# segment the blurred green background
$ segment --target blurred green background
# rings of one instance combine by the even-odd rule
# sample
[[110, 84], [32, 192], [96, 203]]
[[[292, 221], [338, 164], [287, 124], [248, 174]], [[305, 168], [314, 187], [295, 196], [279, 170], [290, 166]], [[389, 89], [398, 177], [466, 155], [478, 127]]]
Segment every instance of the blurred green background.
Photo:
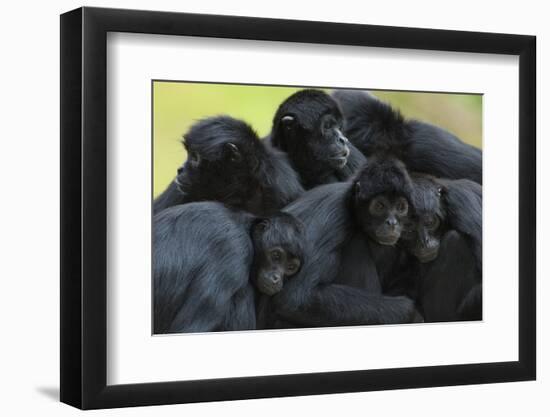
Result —
[[[224, 114], [245, 120], [254, 128], [260, 137], [267, 135], [271, 128], [272, 118], [279, 104], [286, 98], [302, 88], [270, 86], [257, 86], [154, 81], [153, 86], [153, 132], [154, 172], [154, 197], [160, 194], [174, 177], [177, 169], [187, 157], [181, 142], [182, 136], [195, 121], [205, 117]], [[378, 97], [400, 110], [405, 117], [418, 119], [435, 124], [450, 131], [466, 142], [480, 148], [482, 144], [482, 95], [405, 92], [369, 90]]]

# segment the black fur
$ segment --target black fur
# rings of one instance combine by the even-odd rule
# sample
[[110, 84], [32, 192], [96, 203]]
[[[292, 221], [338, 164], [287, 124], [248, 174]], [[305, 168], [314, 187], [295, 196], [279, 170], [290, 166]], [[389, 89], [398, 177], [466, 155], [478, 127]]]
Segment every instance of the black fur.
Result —
[[479, 184], [465, 179], [459, 180], [452, 180], [438, 179], [437, 183], [443, 185], [443, 199], [446, 212], [446, 220], [448, 228], [459, 232], [467, 241], [475, 258], [476, 264], [476, 268], [481, 272], [482, 264], [482, 188]]
[[217, 203], [195, 203], [175, 206], [162, 211], [154, 217], [153, 240], [154, 302], [154, 333], [200, 332], [255, 328], [254, 290], [249, 283], [249, 273], [253, 258], [253, 248], [249, 234], [249, 230], [252, 225], [253, 217], [242, 212], [232, 212]]
[[482, 286], [481, 282], [475, 284], [463, 298], [459, 305], [457, 309], [458, 317], [462, 320], [469, 320], [467, 321], [480, 320], [482, 317]]
[[[414, 288], [412, 296], [416, 298], [426, 321], [481, 320], [482, 308], [482, 190], [480, 185], [470, 180], [440, 180], [424, 175], [413, 175], [414, 188], [412, 201], [413, 205], [412, 221], [416, 228], [425, 216], [436, 216], [441, 220], [438, 228], [430, 232], [431, 238], [436, 241], [439, 248], [436, 259], [420, 264], [413, 262], [409, 268], [417, 270], [410, 276], [416, 276], [416, 281], [407, 287]], [[418, 233], [405, 234], [402, 237], [401, 244], [415, 255], [414, 247], [420, 245]]]
[[438, 177], [454, 179], [466, 178], [481, 184], [482, 180], [482, 154], [480, 150], [463, 142], [451, 133], [434, 125], [414, 120], [407, 120], [397, 111], [371, 94], [357, 90], [337, 90], [331, 95], [339, 104], [346, 121], [345, 133], [348, 138], [367, 158], [378, 153], [388, 153], [402, 160], [410, 171], [427, 173]]
[[[409, 203], [413, 197], [413, 183], [407, 171], [401, 161], [393, 158], [384, 158], [372, 157], [354, 180], [353, 198], [351, 209], [354, 216], [356, 225], [363, 230], [368, 239], [361, 237], [362, 243], [368, 249], [380, 281], [380, 288], [382, 292], [391, 294], [392, 282], [399, 276], [410, 273], [408, 267], [410, 258], [404, 249], [397, 245], [381, 244], [372, 233], [372, 229], [376, 226], [381, 219], [373, 218], [368, 209], [369, 203], [374, 197], [382, 195], [388, 198], [404, 197]], [[357, 284], [344, 278], [345, 284], [357, 286]], [[353, 276], [352, 272], [347, 276]], [[407, 216], [406, 212], [403, 217]]]
[[[299, 274], [284, 287], [282, 291], [273, 297], [274, 311], [278, 318], [291, 323], [296, 326], [336, 326], [366, 324], [403, 323], [417, 320], [416, 312], [412, 301], [405, 297], [389, 297], [382, 295], [381, 287], [375, 263], [370, 254], [368, 238], [356, 220], [362, 214], [355, 212], [355, 183], [345, 182], [321, 186], [309, 191], [284, 209], [304, 222], [309, 243], [304, 264]], [[370, 181], [365, 181], [365, 188]]]
[[475, 259], [477, 269], [481, 272], [482, 262], [482, 186], [472, 181], [464, 179], [458, 180], [437, 179], [423, 174], [413, 174], [412, 213], [416, 221], [424, 215], [434, 215], [441, 219], [441, 223], [436, 232], [441, 236], [450, 230], [455, 230], [466, 240]]
[[[229, 210], [220, 203], [202, 202], [175, 206], [162, 211], [154, 217], [153, 245], [154, 297], [154, 333], [201, 332], [256, 329], [254, 277], [256, 271], [255, 260], [258, 252], [273, 245], [279, 245], [297, 257], [303, 258], [303, 228], [298, 220], [284, 212], [265, 219], [258, 219], [245, 212]], [[256, 224], [266, 221], [271, 225], [267, 230], [255, 233]]]
[[420, 265], [420, 278], [417, 282], [417, 300], [419, 304], [419, 308], [424, 317], [426, 322], [434, 322], [468, 320], [481, 320], [482, 307], [481, 302], [481, 277], [477, 270], [474, 256], [467, 242], [458, 232], [451, 230], [442, 237], [439, 256], [434, 261]]
[[[294, 169], [299, 173], [302, 183], [307, 190], [319, 185], [346, 180], [355, 174], [365, 161], [364, 156], [340, 133], [343, 129], [343, 117], [337, 104], [330, 96], [322, 91], [305, 89], [298, 92], [286, 99], [279, 107], [274, 117], [272, 132], [266, 140], [271, 146], [287, 153]], [[335, 157], [344, 152], [348, 154], [344, 166], [335, 165]], [[285, 117], [293, 119], [287, 122]]]
[[355, 179], [355, 184], [361, 184], [355, 190], [355, 198], [362, 200], [367, 201], [380, 194], [388, 194], [401, 195], [410, 200], [413, 189], [413, 185], [410, 177], [405, 167], [401, 161], [397, 159], [389, 157], [372, 157], [369, 161], [358, 174]]
[[154, 214], [173, 205], [197, 201], [219, 201], [232, 208], [245, 210], [258, 215], [269, 214], [287, 205], [303, 192], [298, 176], [291, 167], [284, 153], [268, 148], [257, 136], [250, 126], [243, 122], [226, 116], [219, 116], [205, 119], [194, 124], [184, 138], [184, 144], [188, 153], [188, 158], [175, 179], [168, 187], [154, 202]]

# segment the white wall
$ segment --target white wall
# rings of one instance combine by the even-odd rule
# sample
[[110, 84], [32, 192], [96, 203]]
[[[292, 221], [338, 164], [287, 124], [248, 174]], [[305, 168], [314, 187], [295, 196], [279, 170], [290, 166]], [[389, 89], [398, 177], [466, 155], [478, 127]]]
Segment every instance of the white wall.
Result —
[[[51, 4], [47, 2], [5, 2], [2, 7], [0, 72], [3, 85], [0, 91], [2, 122], [0, 174], [4, 199], [0, 207], [1, 277], [4, 283], [0, 297], [0, 310], [2, 337], [0, 360], [1, 409], [3, 415], [30, 415], [34, 412], [63, 416], [77, 414], [75, 410], [58, 402], [58, 290], [59, 130], [59, 13], [81, 6], [80, 2], [66, 0]], [[269, 2], [237, 0], [227, 1], [204, 0], [193, 2], [171, 1], [88, 1], [87, 6], [98, 6], [244, 15], [464, 30], [534, 34], [538, 36], [538, 107], [539, 129], [539, 214], [550, 209], [549, 192], [542, 194], [544, 179], [549, 180], [550, 168], [540, 165], [550, 150], [540, 139], [550, 134], [550, 126], [541, 116], [550, 96], [548, 81], [540, 76], [548, 72], [550, 33], [543, 2], [526, 0], [521, 2], [484, 2], [465, 0], [459, 2], [427, 1], [340, 1], [325, 5], [315, 2], [311, 8], [296, 1], [280, 0]], [[103, 411], [98, 415], [220, 415], [238, 416], [313, 413], [320, 415], [363, 415], [367, 412], [375, 414], [418, 416], [507, 415], [548, 415], [550, 408], [548, 401], [550, 366], [544, 352], [549, 352], [550, 332], [546, 323], [550, 310], [542, 301], [550, 296], [550, 285], [545, 279], [550, 271], [543, 258], [549, 249], [549, 222], [539, 215], [539, 361], [537, 382], [307, 397]]]

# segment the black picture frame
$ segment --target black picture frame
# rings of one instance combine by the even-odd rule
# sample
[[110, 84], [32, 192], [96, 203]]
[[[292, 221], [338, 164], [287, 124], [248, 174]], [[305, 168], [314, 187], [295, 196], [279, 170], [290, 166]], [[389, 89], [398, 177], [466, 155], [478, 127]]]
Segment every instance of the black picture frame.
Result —
[[[536, 115], [536, 38], [532, 36], [395, 27], [163, 12], [92, 8], [84, 7], [61, 15], [61, 361], [61, 401], [79, 408], [88, 409], [335, 393], [532, 380], [536, 378]], [[107, 386], [106, 381], [106, 331], [107, 325], [106, 304], [107, 182], [106, 41], [108, 32], [122, 32], [328, 44], [517, 55], [519, 59], [519, 355], [519, 361], [504, 362], [269, 376], [249, 377]]]

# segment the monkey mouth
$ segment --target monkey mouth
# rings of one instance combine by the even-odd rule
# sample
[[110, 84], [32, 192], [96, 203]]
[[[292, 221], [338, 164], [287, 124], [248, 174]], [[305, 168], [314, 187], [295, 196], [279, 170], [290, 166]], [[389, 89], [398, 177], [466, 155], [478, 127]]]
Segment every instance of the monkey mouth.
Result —
[[271, 296], [281, 291], [283, 287], [282, 285], [276, 285], [262, 284], [258, 283], [257, 287], [260, 292], [266, 295]]
[[392, 246], [396, 244], [399, 239], [400, 235], [398, 234], [391, 234], [389, 235], [378, 235], [376, 236], [376, 240], [379, 244], [383, 245]]
[[396, 230], [389, 231], [387, 230], [379, 230], [381, 231], [376, 231], [370, 236], [381, 245], [391, 246], [395, 245], [401, 236], [401, 233]]
[[181, 173], [174, 178], [174, 183], [176, 184], [176, 188], [181, 192], [185, 193], [189, 188], [189, 179], [187, 173]]
[[430, 262], [436, 259], [438, 255], [438, 248], [431, 248], [427, 249], [423, 249], [417, 250], [413, 253], [421, 263], [425, 263]]
[[337, 157], [335, 158], [331, 158], [331, 160], [334, 166], [335, 166], [338, 168], [343, 168], [347, 163], [347, 157]]
[[176, 183], [176, 188], [178, 192], [183, 193], [185, 193], [183, 185], [178, 179], [177, 176], [174, 181], [175, 185]]
[[349, 153], [344, 154], [340, 154], [339, 156], [330, 157], [329, 160], [331, 164], [337, 168], [342, 168], [347, 164]]

